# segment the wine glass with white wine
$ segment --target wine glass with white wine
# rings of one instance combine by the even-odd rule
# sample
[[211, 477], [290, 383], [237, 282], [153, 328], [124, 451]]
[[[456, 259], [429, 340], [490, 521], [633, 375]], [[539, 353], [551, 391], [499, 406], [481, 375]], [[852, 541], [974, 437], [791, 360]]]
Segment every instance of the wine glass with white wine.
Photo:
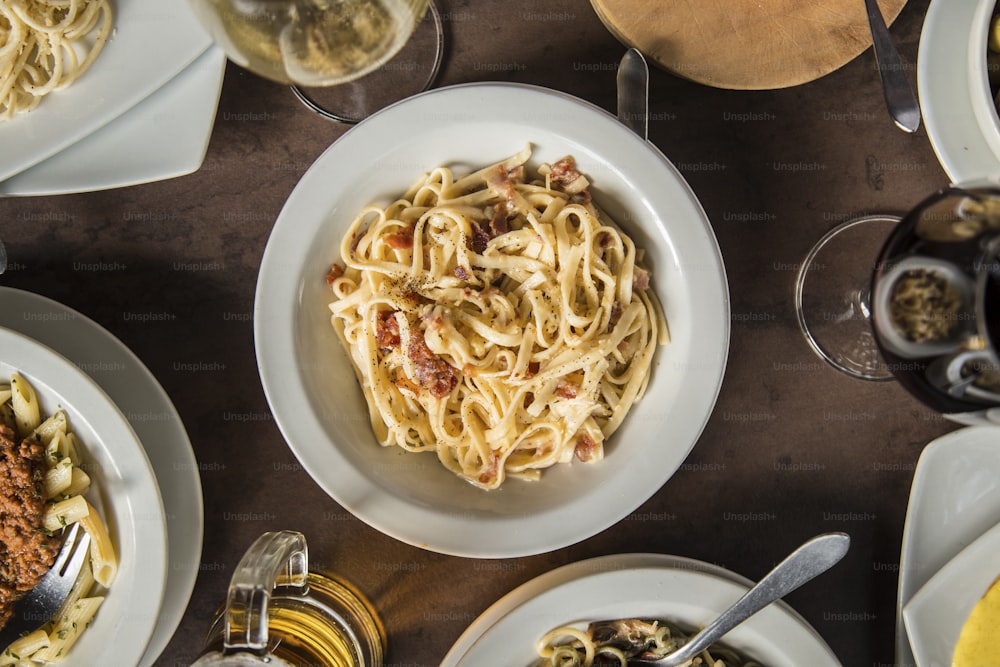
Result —
[[[290, 85], [298, 98], [315, 111], [334, 120], [353, 123], [404, 94], [419, 92], [431, 86], [440, 66], [443, 40], [441, 21], [433, 0], [189, 0], [194, 12], [214, 40], [234, 63], [270, 80]], [[367, 109], [338, 112], [330, 111], [314, 99], [315, 90], [348, 85], [355, 87], [342, 91], [352, 104], [362, 97]], [[429, 12], [431, 21], [419, 50], [394, 69], [386, 67], [400, 53], [424, 23]], [[391, 83], [379, 80], [379, 76], [394, 71], [402, 74]], [[421, 86], [408, 91], [398, 84], [405, 79], [411, 86]], [[425, 77], [413, 76], [419, 68], [426, 71]]]

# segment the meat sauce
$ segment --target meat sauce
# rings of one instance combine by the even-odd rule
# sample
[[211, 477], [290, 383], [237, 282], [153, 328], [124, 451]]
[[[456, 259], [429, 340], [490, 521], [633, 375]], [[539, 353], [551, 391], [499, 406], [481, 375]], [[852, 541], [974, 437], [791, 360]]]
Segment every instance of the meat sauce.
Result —
[[46, 502], [44, 498], [42, 483], [45, 469], [43, 444], [33, 438], [18, 439], [12, 428], [0, 424], [0, 627], [4, 626], [12, 615], [14, 603], [35, 586], [52, 565], [60, 543], [58, 538], [46, 533], [42, 525]]

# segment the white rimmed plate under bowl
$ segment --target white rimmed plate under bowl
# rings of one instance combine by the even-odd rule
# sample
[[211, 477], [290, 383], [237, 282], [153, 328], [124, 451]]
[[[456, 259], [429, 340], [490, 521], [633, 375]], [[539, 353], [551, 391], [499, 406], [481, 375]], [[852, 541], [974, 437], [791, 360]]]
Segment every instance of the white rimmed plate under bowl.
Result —
[[114, 26], [108, 41], [89, 69], [70, 85], [47, 95], [36, 108], [0, 123], [0, 181], [39, 163], [116, 119], [176, 76], [211, 45], [211, 39], [198, 22], [187, 2], [162, 2], [158, 0], [112, 0]]
[[167, 393], [140, 359], [110, 332], [85, 315], [45, 296], [23, 290], [0, 286], [0, 325], [26, 335], [64, 356], [98, 383], [125, 415], [141, 442], [155, 474], [166, 516], [168, 558], [167, 583], [153, 635], [139, 664], [143, 667], [152, 665], [174, 635], [187, 607], [200, 570], [204, 527], [204, 502], [198, 462], [180, 415]]
[[155, 627], [166, 583], [166, 531], [164, 511], [153, 472], [140, 442], [123, 414], [92, 379], [68, 360], [26, 336], [0, 327], [0, 378], [7, 382], [14, 371], [21, 373], [36, 391], [42, 414], [48, 415], [59, 409], [65, 411], [70, 427], [82, 444], [84, 460], [93, 483], [87, 497], [104, 519], [117, 552], [119, 568], [95, 619], [74, 645], [69, 656], [69, 664], [92, 665], [136, 665], [143, 655]]
[[[725, 273], [715, 236], [698, 201], [670, 161], [606, 112], [572, 96], [534, 86], [483, 82], [444, 88], [410, 98], [377, 113], [342, 136], [307, 170], [280, 213], [266, 247], [258, 278], [254, 317], [256, 353], [262, 382], [277, 423], [300, 463], [332, 498], [365, 522], [401, 541], [446, 554], [490, 558], [537, 554], [576, 543], [618, 522], [655, 493], [676, 471], [698, 439], [712, 411], [721, 383], [728, 351], [729, 305]], [[605, 459], [597, 465], [559, 465], [545, 471], [540, 482], [507, 481], [502, 489], [486, 493], [443, 469], [434, 454], [414, 454], [378, 446], [350, 360], [329, 322], [330, 293], [324, 278], [332, 262], [339, 261], [339, 243], [351, 220], [369, 202], [390, 203], [423, 173], [443, 164], [462, 170], [486, 165], [516, 153], [529, 143], [533, 146], [532, 166], [571, 154], [591, 181], [594, 198], [645, 251], [653, 286], [666, 311], [672, 342], [658, 350], [647, 391], [608, 444]]]

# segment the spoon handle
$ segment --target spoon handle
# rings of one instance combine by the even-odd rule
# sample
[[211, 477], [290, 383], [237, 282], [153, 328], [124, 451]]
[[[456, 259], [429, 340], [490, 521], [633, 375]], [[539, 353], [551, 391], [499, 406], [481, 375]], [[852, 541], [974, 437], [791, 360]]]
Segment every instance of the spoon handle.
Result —
[[921, 115], [917, 98], [903, 68], [899, 54], [892, 40], [876, 0], [865, 0], [867, 14], [873, 39], [873, 47], [877, 65], [882, 83], [885, 100], [890, 115], [898, 128], [911, 133], [916, 132], [919, 127]]
[[846, 554], [850, 543], [849, 535], [839, 532], [820, 534], [809, 540], [789, 555], [734, 604], [709, 625], [695, 635], [681, 648], [662, 659], [651, 663], [660, 666], [675, 666], [693, 658], [728, 632], [761, 609], [784, 596], [833, 566]]

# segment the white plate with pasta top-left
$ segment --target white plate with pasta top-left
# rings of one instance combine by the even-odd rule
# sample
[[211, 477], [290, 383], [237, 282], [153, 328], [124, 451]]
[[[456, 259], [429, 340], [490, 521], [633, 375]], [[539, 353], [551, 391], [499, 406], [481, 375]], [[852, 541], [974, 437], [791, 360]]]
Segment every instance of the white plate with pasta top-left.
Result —
[[[198, 22], [187, 2], [160, 2], [156, 0], [110, 1], [112, 13], [110, 36], [91, 66], [75, 81], [42, 97], [36, 108], [0, 122], [0, 181], [36, 165], [113, 121], [173, 79], [210, 47], [211, 39]], [[97, 29], [87, 39], [92, 41]]]
[[157, 484], [145, 452], [125, 417], [100, 388], [79, 368], [50, 349], [19, 333], [0, 328], [0, 384], [9, 384], [12, 374], [20, 374], [34, 390], [43, 419], [61, 409], [67, 417], [69, 431], [75, 434], [80, 448], [81, 467], [92, 480], [85, 497], [106, 523], [117, 561], [117, 571], [93, 620], [71, 649], [63, 662], [74, 665], [132, 665], [138, 663], [153, 632], [164, 593], [167, 572], [166, 559], [167, 548], [165, 516]]

